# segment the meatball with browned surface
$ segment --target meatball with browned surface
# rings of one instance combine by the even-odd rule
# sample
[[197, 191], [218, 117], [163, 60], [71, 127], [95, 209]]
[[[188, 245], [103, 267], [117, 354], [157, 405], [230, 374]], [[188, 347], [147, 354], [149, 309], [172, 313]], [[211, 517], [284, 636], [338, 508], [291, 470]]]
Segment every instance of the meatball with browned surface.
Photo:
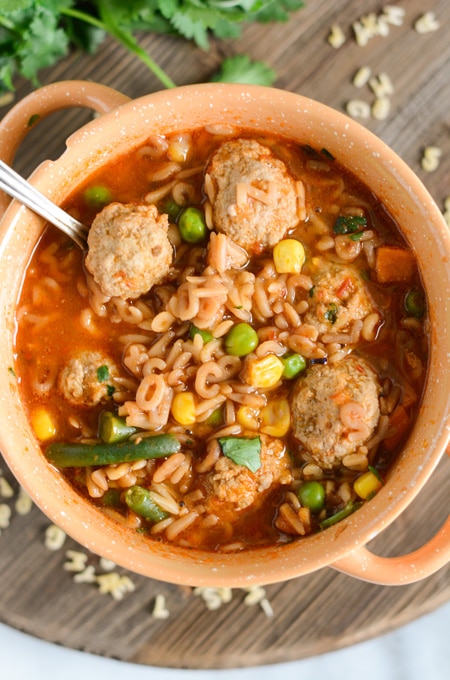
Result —
[[209, 164], [205, 181], [205, 190], [211, 202], [213, 225], [216, 230], [224, 233], [241, 246], [249, 248], [274, 246], [288, 231], [296, 226], [300, 220], [301, 211], [298, 198], [298, 184], [290, 175], [285, 164], [273, 154], [271, 150], [254, 140], [240, 139], [224, 143], [213, 155]]
[[173, 249], [168, 237], [168, 216], [160, 213], [154, 205], [142, 205], [111, 203], [96, 216], [91, 226], [88, 237], [88, 251], [85, 262], [86, 267], [103, 293], [108, 297], [136, 298], [148, 292], [154, 285], [162, 282], [169, 272], [173, 256]]
[[302, 271], [311, 276], [313, 286], [310, 292], [308, 300], [309, 311], [304, 315], [304, 321], [316, 327], [320, 333], [348, 331], [354, 321], [361, 320], [376, 310], [374, 306], [360, 272], [356, 267], [326, 260], [325, 258], [317, 257], [309, 261]]
[[261, 434], [260, 467], [254, 472], [243, 465], [239, 465], [229, 458], [223, 455], [219, 457], [210, 475], [209, 480], [212, 487], [213, 498], [233, 504], [240, 510], [248, 507], [255, 503], [259, 496], [276, 485], [289, 484], [292, 480], [289, 457], [284, 443], [280, 440]]
[[292, 427], [293, 433], [317, 464], [324, 469], [331, 469], [339, 465], [346, 455], [353, 453], [371, 437], [377, 426], [380, 414], [379, 403], [380, 386], [376, 373], [364, 360], [354, 355], [350, 355], [338, 363], [331, 365], [314, 365], [309, 368], [306, 376], [298, 379], [291, 397]]
[[59, 374], [58, 385], [65, 399], [74, 405], [81, 406], [92, 406], [108, 400], [114, 390], [114, 379], [118, 374], [118, 370], [114, 362], [106, 355], [100, 352], [83, 351], [70, 359]]

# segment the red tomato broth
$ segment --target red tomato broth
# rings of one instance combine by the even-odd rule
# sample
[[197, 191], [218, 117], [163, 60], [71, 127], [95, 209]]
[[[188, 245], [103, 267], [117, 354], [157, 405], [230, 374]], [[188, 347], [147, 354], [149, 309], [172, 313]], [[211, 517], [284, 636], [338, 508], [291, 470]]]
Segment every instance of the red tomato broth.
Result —
[[[94, 443], [98, 438], [98, 416], [103, 410], [120, 410], [123, 405], [112, 398], [92, 406], [68, 404], [58, 387], [58, 375], [69, 358], [82, 351], [102, 351], [116, 363], [122, 376], [136, 380], [124, 363], [124, 345], [120, 338], [126, 335], [147, 335], [150, 345], [163, 335], [122, 320], [116, 308], [111, 322], [112, 301], [106, 302], [106, 316], [100, 316], [91, 309], [92, 292], [87, 285], [82, 253], [52, 226], [47, 228], [34, 253], [26, 273], [17, 312], [16, 371], [23, 403], [32, 421], [38, 406], [46, 411], [56, 431], [41, 444], [44, 450], [50, 441]], [[221, 404], [219, 426], [200, 421], [183, 428], [170, 414], [166, 425], [155, 430], [179, 433], [183, 452], [193, 458], [181, 485], [164, 481], [181, 509], [199, 513], [193, 523], [171, 539], [123, 505], [104, 508], [101, 495], [90, 500], [133, 530], [146, 532], [151, 540], [171, 540], [208, 550], [239, 550], [248, 547], [298, 539], [320, 529], [320, 523], [348, 505], [363, 502], [352, 489], [353, 481], [368, 468], [353, 470], [341, 465], [332, 469], [323, 468], [318, 477], [326, 489], [326, 498], [322, 513], [311, 513], [303, 535], [280, 514], [281, 505], [289, 505], [298, 517], [300, 509], [295, 499], [299, 486], [309, 477], [302, 472], [315, 462], [290, 430], [280, 438], [290, 458], [292, 478], [290, 484], [274, 484], [255, 494], [255, 501], [241, 509], [236, 503], [214, 495], [210, 470], [199, 474], [194, 468], [206, 457], [206, 441], [225, 426], [226, 404]], [[289, 140], [273, 137], [257, 138], [283, 160], [292, 176], [304, 183], [308, 218], [285, 236], [300, 240], [306, 252], [305, 268], [312, 267], [314, 258], [343, 263], [333, 250], [317, 249], [323, 236], [334, 238], [333, 225], [340, 214], [363, 213], [368, 223], [363, 227], [375, 231], [377, 245], [388, 244], [410, 251], [395, 224], [374, 196], [353, 176], [326, 153], [298, 147]], [[423, 291], [417, 266], [410, 281], [377, 282], [374, 264], [370, 265], [364, 250], [351, 263], [362, 275], [380, 319], [374, 340], [340, 345], [345, 355], [352, 354], [367, 360], [386, 389], [385, 403], [397, 388], [411, 424], [417, 412], [426, 374], [428, 343], [426, 315], [415, 318], [405, 314], [404, 300], [409, 290]], [[87, 188], [100, 185], [107, 188], [113, 202], [142, 204], [147, 194], [169, 182], [151, 180], [171, 160], [166, 153], [155, 159], [143, 153], [135, 152], [98, 171], [66, 202], [65, 209], [89, 225], [100, 208], [88, 205], [84, 197]], [[199, 277], [205, 268], [207, 242], [190, 247], [176, 242], [174, 264], [167, 284], [157, 285], [141, 299], [153, 316], [165, 309], [163, 292], [168, 285], [173, 295], [186, 276], [186, 268]], [[228, 139], [202, 129], [187, 134], [187, 160], [178, 163], [182, 171], [205, 166], [212, 152]], [[383, 445], [383, 437], [366, 460], [385, 474], [406, 437], [407, 432], [398, 433], [395, 449]], [[272, 249], [255, 247], [248, 249], [250, 260], [244, 269], [257, 277], [272, 254]], [[294, 381], [281, 379], [274, 388], [259, 390], [267, 401], [290, 399]], [[279, 337], [280, 330], [271, 318], [267, 323], [252, 307], [251, 325], [266, 338]], [[186, 178], [195, 194], [194, 206], [205, 209], [204, 170]], [[93, 471], [68, 467], [62, 471], [83, 495], [90, 498], [85, 476]], [[151, 488], [153, 473], [164, 461], [157, 461], [137, 481], [146, 488]], [[181, 390], [195, 392], [195, 372], [187, 373]], [[203, 498], [186, 506], [184, 496], [198, 489]], [[185, 342], [189, 328], [177, 321], [174, 329]], [[310, 357], [306, 375], [315, 362], [331, 358], [326, 354]], [[240, 437], [256, 437], [259, 431], [241, 427]], [[345, 279], [338, 292], [344, 297], [352, 285]], [[108, 487], [125, 491], [116, 480], [108, 480]], [[236, 131], [236, 138], [253, 138], [248, 131]], [[237, 320], [227, 307], [222, 318]], [[170, 192], [156, 204], [162, 211]], [[39, 388], [49, 380], [52, 384], [48, 391]], [[205, 520], [211, 515], [218, 517], [214, 525]], [[240, 402], [233, 402], [235, 421]], [[313, 296], [303, 292], [304, 302]], [[287, 331], [292, 335], [296, 329], [288, 326]], [[125, 303], [134, 308], [135, 300]]]

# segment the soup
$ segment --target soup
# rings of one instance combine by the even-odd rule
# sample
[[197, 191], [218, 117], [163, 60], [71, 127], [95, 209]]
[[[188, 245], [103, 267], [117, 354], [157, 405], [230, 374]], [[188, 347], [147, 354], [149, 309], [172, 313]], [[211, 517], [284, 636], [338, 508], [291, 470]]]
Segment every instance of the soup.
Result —
[[167, 541], [211, 551], [237, 551], [256, 546], [301, 540], [347, 517], [378, 492], [415, 419], [426, 376], [428, 345], [426, 302], [415, 259], [391, 218], [373, 195], [324, 149], [314, 150], [282, 137], [257, 135], [245, 129], [213, 129], [149, 138], [148, 143], [96, 173], [63, 206], [91, 228], [87, 255], [51, 226], [47, 227], [28, 265], [17, 310], [16, 371], [22, 399], [45, 456], [81, 494], [114, 519], [154, 541]]

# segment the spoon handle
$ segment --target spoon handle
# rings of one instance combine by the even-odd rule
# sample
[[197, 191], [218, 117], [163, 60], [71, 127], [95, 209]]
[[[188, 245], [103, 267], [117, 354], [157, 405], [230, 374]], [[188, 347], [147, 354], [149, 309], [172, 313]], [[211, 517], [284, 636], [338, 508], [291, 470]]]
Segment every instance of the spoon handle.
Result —
[[86, 243], [88, 228], [56, 205], [17, 173], [7, 164], [0, 160], [0, 189], [10, 196], [15, 198], [39, 215], [60, 229], [76, 242], [79, 247], [84, 250], [86, 247]]

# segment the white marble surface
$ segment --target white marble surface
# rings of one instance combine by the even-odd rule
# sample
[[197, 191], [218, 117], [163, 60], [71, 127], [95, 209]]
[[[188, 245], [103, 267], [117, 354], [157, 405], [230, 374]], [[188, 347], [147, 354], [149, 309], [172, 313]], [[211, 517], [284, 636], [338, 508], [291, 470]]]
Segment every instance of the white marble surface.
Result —
[[100, 680], [214, 680], [264, 680], [281, 677], [285, 680], [306, 680], [313, 679], [348, 680], [359, 679], [372, 680], [448, 680], [450, 676], [450, 602], [431, 613], [393, 632], [354, 646], [318, 657], [272, 666], [220, 671], [198, 671], [165, 669], [136, 665], [94, 656], [60, 647], [34, 638], [0, 624], [0, 643], [1, 677], [10, 680], [78, 680], [82, 678]]

